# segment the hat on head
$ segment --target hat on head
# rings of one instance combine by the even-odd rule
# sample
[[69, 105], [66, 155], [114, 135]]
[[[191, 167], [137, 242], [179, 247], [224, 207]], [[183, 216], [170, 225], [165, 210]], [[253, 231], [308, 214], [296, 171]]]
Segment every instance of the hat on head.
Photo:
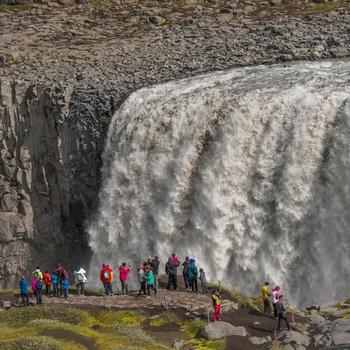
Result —
[[40, 269], [40, 268], [39, 264], [37, 267], [36, 265], [36, 269]]
[[195, 261], [195, 259], [191, 258], [190, 261], [192, 263], [196, 262]]

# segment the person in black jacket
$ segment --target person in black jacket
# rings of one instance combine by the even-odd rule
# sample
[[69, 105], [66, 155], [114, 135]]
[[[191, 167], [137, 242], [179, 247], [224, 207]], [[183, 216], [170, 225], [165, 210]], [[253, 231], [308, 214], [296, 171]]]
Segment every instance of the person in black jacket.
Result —
[[172, 257], [169, 257], [169, 259], [165, 267], [165, 271], [168, 276], [168, 281], [167, 288], [169, 291], [171, 284], [173, 284], [175, 291], [177, 288], [177, 268], [179, 265], [179, 263], [172, 260]]
[[191, 286], [190, 283], [188, 273], [188, 266], [190, 263], [190, 258], [187, 256], [185, 259], [185, 260], [182, 265], [183, 267], [183, 275], [185, 287], [185, 289], [187, 289]]
[[148, 262], [148, 263], [151, 267], [153, 272], [154, 278], [154, 286], [157, 291], [159, 289], [158, 282], [159, 265], [160, 263], [158, 255], [153, 258], [150, 256], [149, 255]]

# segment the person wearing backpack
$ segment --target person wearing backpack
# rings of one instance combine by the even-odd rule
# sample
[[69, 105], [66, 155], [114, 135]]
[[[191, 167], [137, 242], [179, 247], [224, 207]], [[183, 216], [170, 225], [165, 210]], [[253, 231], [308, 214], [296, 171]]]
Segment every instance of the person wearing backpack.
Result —
[[106, 266], [106, 264], [103, 264], [100, 273], [100, 279], [103, 284], [105, 291], [106, 295], [113, 295], [112, 289], [113, 275], [113, 270], [109, 267]]
[[69, 285], [70, 286], [68, 279], [64, 277], [62, 281], [62, 286], [65, 300], [66, 299], [68, 298]]
[[52, 273], [51, 278], [53, 289], [53, 296], [56, 297], [58, 296], [58, 277], [56, 272], [55, 269]]
[[21, 280], [19, 283], [22, 300], [22, 303], [24, 307], [29, 306], [29, 295], [28, 290], [29, 282], [25, 280], [25, 276], [23, 276], [22, 275]]
[[36, 278], [35, 293], [37, 304], [37, 305], [41, 305], [42, 303], [42, 296], [43, 280], [40, 278]]
[[87, 281], [87, 279], [85, 275], [86, 271], [82, 268], [79, 266], [77, 266], [74, 272], [75, 278], [75, 282], [77, 291], [77, 295], [80, 296], [80, 294], [84, 295], [85, 294], [85, 290], [84, 285]]
[[48, 270], [45, 270], [45, 272], [43, 276], [43, 279], [45, 283], [46, 291], [46, 296], [49, 297], [50, 295], [51, 281], [51, 276], [48, 272]]
[[60, 263], [58, 263], [57, 266], [56, 273], [58, 277], [59, 286], [59, 293], [61, 297], [63, 295], [63, 291], [62, 282], [64, 280], [68, 280], [68, 274], [66, 270], [64, 269]]
[[33, 271], [32, 276], [34, 279], [34, 274], [37, 274], [38, 278], [42, 279], [43, 277], [43, 275], [41, 271], [40, 272], [40, 267], [39, 265], [35, 267], [37, 268]]

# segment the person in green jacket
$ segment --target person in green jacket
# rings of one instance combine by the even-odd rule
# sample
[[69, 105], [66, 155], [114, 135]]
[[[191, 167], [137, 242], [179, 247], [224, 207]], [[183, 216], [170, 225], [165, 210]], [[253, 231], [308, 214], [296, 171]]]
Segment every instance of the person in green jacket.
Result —
[[145, 268], [145, 273], [144, 277], [146, 281], [147, 287], [147, 297], [145, 298], [149, 299], [151, 298], [150, 293], [150, 291], [151, 287], [154, 291], [156, 297], [157, 295], [157, 290], [154, 286], [154, 275], [152, 270], [148, 264]]
[[195, 265], [195, 261], [194, 259], [190, 259], [190, 263], [188, 266], [188, 273], [190, 284], [192, 288], [192, 293], [196, 292], [197, 294], [198, 290], [198, 286], [197, 282], [198, 276], [198, 270], [196, 266]]

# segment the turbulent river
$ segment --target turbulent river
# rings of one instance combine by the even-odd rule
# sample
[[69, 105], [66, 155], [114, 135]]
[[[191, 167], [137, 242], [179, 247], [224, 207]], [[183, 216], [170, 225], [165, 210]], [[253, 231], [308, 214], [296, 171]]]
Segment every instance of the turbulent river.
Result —
[[[108, 263], [116, 270], [123, 260], [136, 266], [150, 255], [158, 255], [163, 264], [174, 251], [183, 262], [185, 256], [195, 257], [198, 268], [203, 267], [209, 281], [221, 283], [251, 295], [259, 295], [261, 287], [267, 279], [271, 286], [280, 285], [286, 300], [301, 307], [310, 303], [347, 297], [350, 268], [350, 61], [322, 61], [269, 66], [242, 68], [212, 73], [142, 89], [132, 94], [112, 119], [105, 150], [103, 179], [98, 217], [90, 225], [91, 246], [94, 252], [92, 266], [98, 271], [102, 263]], [[136, 267], [131, 278], [136, 282]]]

